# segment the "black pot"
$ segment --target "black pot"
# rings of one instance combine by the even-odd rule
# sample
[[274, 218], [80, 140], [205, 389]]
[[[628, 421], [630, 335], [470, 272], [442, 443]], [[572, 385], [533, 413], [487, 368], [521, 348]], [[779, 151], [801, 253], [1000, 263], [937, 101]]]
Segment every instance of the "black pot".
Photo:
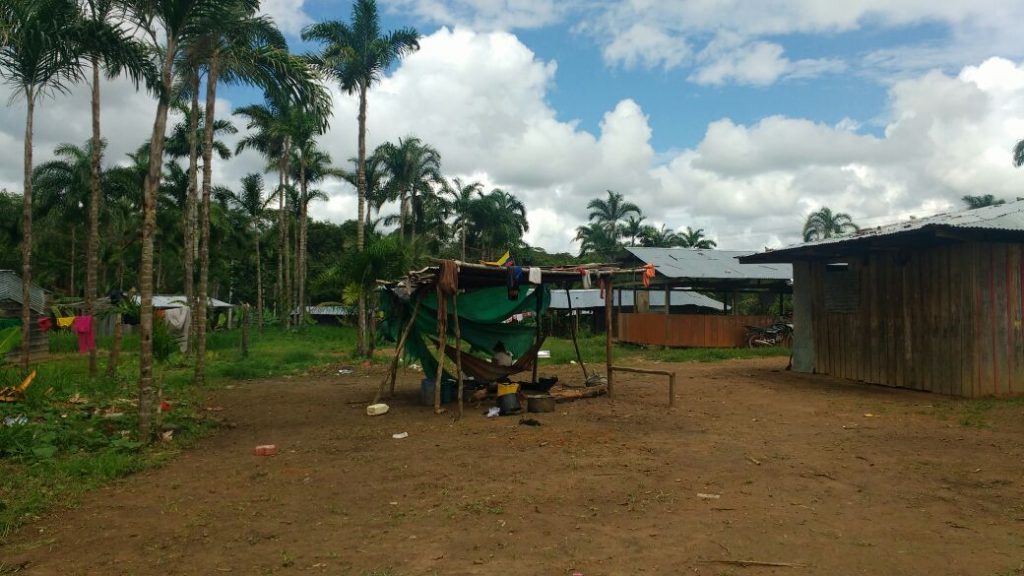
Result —
[[522, 411], [522, 408], [517, 394], [513, 393], [507, 394], [498, 397], [497, 400], [501, 415], [505, 415], [516, 414]]

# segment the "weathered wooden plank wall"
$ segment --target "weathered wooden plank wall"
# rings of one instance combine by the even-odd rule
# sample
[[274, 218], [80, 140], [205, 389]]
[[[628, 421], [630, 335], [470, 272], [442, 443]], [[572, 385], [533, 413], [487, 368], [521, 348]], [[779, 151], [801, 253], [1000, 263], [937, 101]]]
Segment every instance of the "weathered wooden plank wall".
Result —
[[668, 315], [661, 313], [625, 313], [619, 315], [620, 321], [617, 334], [619, 341], [639, 344], [678, 347], [740, 347], [746, 345], [746, 325], [761, 326], [769, 326], [774, 320], [771, 316], [719, 315], [690, 315], [686, 314]]
[[854, 258], [847, 262], [860, 300], [855, 310], [828, 309], [826, 274], [834, 274], [824, 262], [811, 264], [811, 296], [815, 342], [815, 371], [867, 382], [961, 396], [1003, 396], [1024, 394], [1024, 334], [1021, 329], [1024, 303], [1024, 250], [1020, 245], [999, 243], [953, 244], [924, 250], [895, 251]]

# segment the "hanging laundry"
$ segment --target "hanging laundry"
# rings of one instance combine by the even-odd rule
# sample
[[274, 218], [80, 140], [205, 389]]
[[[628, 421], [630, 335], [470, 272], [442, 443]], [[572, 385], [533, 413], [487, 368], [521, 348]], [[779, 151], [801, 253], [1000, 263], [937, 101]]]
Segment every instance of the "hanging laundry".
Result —
[[542, 284], [542, 270], [538, 267], [530, 267], [528, 270], [528, 281], [533, 284]]
[[84, 353], [95, 349], [95, 339], [93, 327], [93, 318], [90, 316], [75, 316], [72, 325], [72, 330], [78, 335], [79, 349], [79, 353]]
[[181, 307], [179, 308], [173, 308], [165, 310], [164, 319], [167, 323], [178, 335], [179, 348], [182, 353], [187, 352], [189, 338], [191, 319], [191, 310], [187, 307]]
[[69, 316], [65, 317], [56, 317], [57, 327], [64, 329], [71, 328], [73, 323], [75, 319], [75, 316]]
[[650, 263], [645, 266], [642, 279], [644, 287], [649, 289], [652, 280], [656, 274], [655, 266]]
[[40, 330], [44, 333], [48, 332], [53, 326], [52, 319], [46, 316], [38, 318], [38, 326]]
[[591, 272], [586, 269], [581, 268], [577, 270], [579, 270], [581, 274], [582, 281], [582, 285], [584, 289], [590, 289], [592, 286]]
[[508, 299], [514, 301], [519, 299], [519, 286], [522, 273], [522, 268], [518, 266], [508, 267], [507, 279]]

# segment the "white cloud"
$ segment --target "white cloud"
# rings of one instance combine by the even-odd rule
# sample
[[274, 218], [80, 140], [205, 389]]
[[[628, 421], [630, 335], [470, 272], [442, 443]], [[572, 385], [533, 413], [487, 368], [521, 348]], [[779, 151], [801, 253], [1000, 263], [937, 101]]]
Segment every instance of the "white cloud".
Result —
[[305, 26], [314, 22], [304, 10], [304, 0], [262, 0], [260, 7], [261, 12], [272, 17], [280, 29], [287, 34], [298, 35]]
[[580, 2], [572, 0], [382, 0], [381, 4], [393, 12], [411, 13], [420, 18], [446, 26], [466, 25], [485, 30], [504, 30], [536, 28], [558, 22]]

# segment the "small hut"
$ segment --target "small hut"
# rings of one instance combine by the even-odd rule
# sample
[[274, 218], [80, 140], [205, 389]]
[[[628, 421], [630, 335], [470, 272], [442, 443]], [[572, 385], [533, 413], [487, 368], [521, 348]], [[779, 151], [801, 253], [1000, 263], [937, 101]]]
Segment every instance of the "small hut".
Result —
[[1002, 205], [937, 215], [863, 230], [856, 234], [792, 246], [739, 258], [744, 263], [794, 263], [794, 311], [793, 370], [802, 372], [819, 373], [872, 383], [966, 397], [1024, 395], [1024, 333], [1021, 320], [1024, 307], [1024, 200]]
[[[12, 326], [21, 326], [23, 301], [22, 277], [11, 270], [0, 270], [0, 329]], [[40, 317], [46, 315], [46, 295], [43, 289], [33, 284], [30, 288], [31, 325], [30, 330], [30, 357], [34, 360], [45, 358], [49, 352], [49, 341], [47, 335], [39, 328], [38, 321]], [[16, 349], [8, 354], [8, 360], [15, 360], [21, 353]]]

